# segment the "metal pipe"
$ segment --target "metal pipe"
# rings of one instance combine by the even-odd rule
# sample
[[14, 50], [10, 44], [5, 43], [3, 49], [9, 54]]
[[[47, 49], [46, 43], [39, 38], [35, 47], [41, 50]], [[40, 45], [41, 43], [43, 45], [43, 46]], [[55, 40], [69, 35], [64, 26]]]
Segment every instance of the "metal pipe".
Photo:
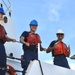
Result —
[[40, 43], [38, 43], [38, 60], [40, 60]]

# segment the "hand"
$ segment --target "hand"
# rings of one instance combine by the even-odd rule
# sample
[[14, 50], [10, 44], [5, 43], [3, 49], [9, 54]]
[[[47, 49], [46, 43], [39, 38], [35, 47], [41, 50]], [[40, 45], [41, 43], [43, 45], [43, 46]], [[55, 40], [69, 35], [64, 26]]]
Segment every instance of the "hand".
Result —
[[68, 45], [67, 50], [68, 51], [70, 51], [70, 45]]
[[16, 42], [16, 39], [12, 39], [12, 42]]
[[29, 47], [31, 45], [27, 42], [25, 42], [25, 45]]
[[45, 48], [42, 49], [45, 51], [47, 51], [47, 49]]
[[57, 48], [56, 44], [54, 44], [53, 48], [52, 46], [53, 50]]
[[74, 55], [69, 58], [71, 59], [75, 59], [75, 55]]

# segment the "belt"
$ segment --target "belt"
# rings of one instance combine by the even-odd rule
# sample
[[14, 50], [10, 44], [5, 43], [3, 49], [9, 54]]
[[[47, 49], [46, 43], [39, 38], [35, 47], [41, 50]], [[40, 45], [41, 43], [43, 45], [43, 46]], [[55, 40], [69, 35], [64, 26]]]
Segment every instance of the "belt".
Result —
[[31, 50], [29, 50], [35, 53], [38, 53], [38, 50], [33, 50], [35, 49]]
[[67, 57], [63, 54], [59, 54], [54, 56], [55, 57], [59, 56], [62, 57]]
[[33, 45], [34, 46], [30, 46], [29, 49], [30, 50], [33, 52], [38, 53], [38, 49], [37, 46]]
[[38, 53], [38, 49], [36, 48], [37, 49], [34, 48], [29, 49], [33, 52]]

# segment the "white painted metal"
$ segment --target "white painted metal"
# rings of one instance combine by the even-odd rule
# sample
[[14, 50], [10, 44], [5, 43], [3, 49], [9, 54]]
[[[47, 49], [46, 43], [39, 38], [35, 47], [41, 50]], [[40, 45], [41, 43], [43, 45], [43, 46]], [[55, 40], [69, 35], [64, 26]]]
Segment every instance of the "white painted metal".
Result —
[[[21, 56], [22, 52], [21, 44], [16, 42], [17, 43], [10, 42], [6, 42], [5, 45], [7, 55], [10, 55], [8, 54], [13, 53], [14, 57], [18, 57], [19, 58]], [[16, 26], [13, 21], [11, 17], [8, 17], [8, 23], [5, 23], [3, 24], [6, 30], [8, 36], [17, 40], [20, 38], [17, 36]]]
[[[13, 59], [7, 59], [7, 64], [11, 65], [15, 70], [19, 70], [22, 71], [21, 65], [20, 61]], [[17, 75], [22, 75], [22, 73], [21, 72], [17, 72], [16, 71]], [[8, 75], [8, 74], [7, 73], [7, 75]]]
[[[47, 63], [41, 62], [41, 64], [43, 71], [44, 75], [75, 75], [75, 71], [73, 70], [72, 70], [65, 68], [53, 65]], [[39, 62], [35, 60], [36, 61], [31, 62], [31, 63], [28, 67], [26, 75], [42, 75], [39, 64]]]
[[6, 72], [6, 74], [4, 75], [10, 75], [10, 74]]
[[40, 43], [38, 43], [38, 60], [40, 60]]

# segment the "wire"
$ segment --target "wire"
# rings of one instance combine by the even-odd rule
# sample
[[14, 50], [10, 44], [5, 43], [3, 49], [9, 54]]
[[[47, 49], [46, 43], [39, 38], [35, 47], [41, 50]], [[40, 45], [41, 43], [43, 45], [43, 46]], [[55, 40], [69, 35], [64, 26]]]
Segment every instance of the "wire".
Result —
[[11, 5], [11, 4], [10, 0], [8, 0], [9, 4]]
[[22, 43], [20, 41], [16, 41], [18, 43]]
[[10, 8], [12, 6], [9, 6], [5, 12], [7, 12]]
[[9, 8], [7, 5], [4, 0], [2, 0], [7, 9], [6, 9], [5, 13], [6, 12], [9, 10], [10, 12], [11, 8], [10, 10], [11, 7], [11, 4], [10, 0], [8, 0], [8, 1], [10, 5]]
[[2, 0], [5, 6], [8, 8], [8, 7], [4, 1], [5, 0]]
[[41, 72], [42, 75], [44, 75], [43, 69], [41, 64], [40, 60], [38, 60]]
[[29, 63], [31, 61], [23, 59], [14, 57], [8, 56], [7, 57], [7, 58], [14, 59], [21, 61], [28, 62]]

